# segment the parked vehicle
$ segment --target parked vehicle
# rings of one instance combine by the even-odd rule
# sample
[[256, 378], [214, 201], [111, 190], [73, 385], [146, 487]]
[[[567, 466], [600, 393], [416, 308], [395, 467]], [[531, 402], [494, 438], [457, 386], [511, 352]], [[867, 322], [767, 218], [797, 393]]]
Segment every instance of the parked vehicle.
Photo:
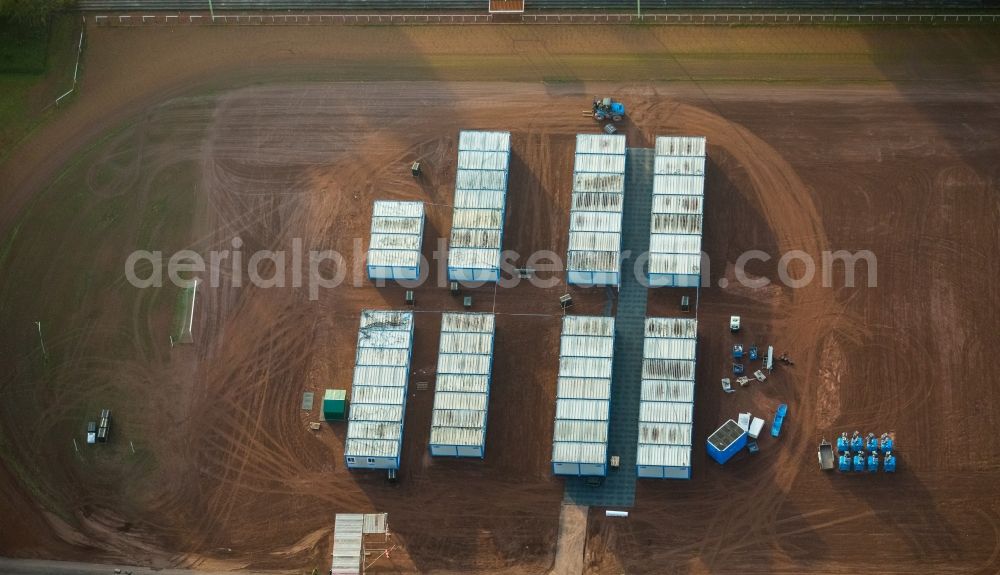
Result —
[[834, 467], [834, 452], [832, 444], [824, 438], [819, 444], [818, 453], [818, 457], [820, 469], [824, 471], [831, 471]]

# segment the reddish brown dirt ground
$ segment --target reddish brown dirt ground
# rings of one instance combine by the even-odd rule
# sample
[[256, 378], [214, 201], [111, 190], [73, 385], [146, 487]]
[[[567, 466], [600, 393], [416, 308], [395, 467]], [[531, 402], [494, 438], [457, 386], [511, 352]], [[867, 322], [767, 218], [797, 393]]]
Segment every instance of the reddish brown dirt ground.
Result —
[[[119, 558], [140, 563], [292, 569], [326, 565], [334, 512], [387, 510], [398, 548], [379, 570], [543, 573], [553, 562], [562, 486], [548, 471], [560, 310], [555, 299], [566, 287], [475, 290], [475, 308], [499, 313], [486, 461], [432, 461], [426, 451], [433, 393], [411, 385], [434, 378], [439, 310], [460, 308], [447, 291], [431, 284], [417, 289], [417, 326], [401, 481], [389, 486], [379, 474], [349, 473], [342, 466], [343, 425], [306, 429], [318, 413], [299, 410], [302, 392], [350, 385], [359, 308], [402, 306], [402, 287], [341, 286], [310, 302], [307, 289], [236, 288], [224, 272], [221, 287], [199, 293], [193, 346], [169, 348], [173, 291], [132, 289], [122, 278], [122, 262], [132, 249], [227, 249], [238, 235], [246, 252], [287, 248], [299, 237], [307, 248], [352, 252], [356, 237], [365, 241], [372, 198], [420, 199], [429, 203], [425, 255], [448, 233], [457, 131], [469, 127], [512, 130], [513, 149], [505, 247], [523, 254], [543, 249], [565, 254], [573, 135], [596, 127], [577, 113], [594, 93], [612, 93], [630, 105], [629, 145], [646, 147], [661, 133], [703, 134], [709, 139], [705, 249], [712, 259], [712, 287], [701, 291], [696, 446], [724, 419], [747, 407], [764, 414], [783, 401], [791, 407], [782, 438], [761, 440], [762, 453], [717, 467], [696, 447], [691, 482], [642, 482], [628, 522], [612, 522], [593, 509], [584, 564], [592, 573], [996, 572], [1000, 564], [995, 423], [998, 393], [987, 375], [988, 350], [998, 346], [996, 276], [1000, 124], [997, 41], [984, 30], [573, 28], [500, 26], [471, 28], [91, 29], [82, 96], [0, 168], [5, 207], [0, 220], [8, 248], [1, 252], [4, 356], [0, 497], [7, 521], [0, 532], [0, 551], [7, 555], [82, 559]], [[830, 288], [815, 282], [802, 289], [715, 287], [748, 248], [775, 254], [749, 271], [776, 280], [778, 255], [789, 250], [872, 250], [878, 259], [877, 287], [846, 288], [839, 272]], [[902, 464], [896, 476], [849, 477], [819, 473], [813, 456], [818, 438], [853, 429], [897, 432]], [[797, 360], [765, 384], [726, 396], [717, 388], [733, 338], [724, 327], [732, 312], [744, 316], [744, 342], [771, 343]], [[117, 440], [104, 451], [72, 449], [85, 415], [106, 404], [116, 410]], [[679, 291], [651, 292], [649, 314], [674, 315]], [[602, 313], [605, 294], [575, 289], [577, 313]], [[51, 329], [42, 355], [32, 321]], [[407, 168], [420, 157], [427, 176], [414, 181]], [[586, 71], [587, 46], [607, 49]], [[84, 288], [65, 278], [90, 276]]]

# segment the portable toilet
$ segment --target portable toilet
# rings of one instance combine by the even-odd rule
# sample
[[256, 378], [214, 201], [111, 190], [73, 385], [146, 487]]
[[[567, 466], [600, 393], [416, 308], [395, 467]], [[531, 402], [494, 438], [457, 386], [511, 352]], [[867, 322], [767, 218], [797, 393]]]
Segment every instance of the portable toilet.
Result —
[[322, 406], [322, 415], [325, 420], [344, 420], [346, 417], [346, 391], [342, 389], [326, 389], [324, 395]]
[[742, 344], [735, 344], [732, 349], [732, 355], [734, 360], [739, 360], [743, 358], [744, 352]]
[[838, 458], [838, 467], [839, 471], [845, 473], [850, 472], [851, 468], [851, 458], [849, 452], [842, 452]]
[[892, 451], [894, 447], [894, 440], [893, 436], [885, 432], [881, 437], [881, 450], [887, 453]]
[[866, 442], [867, 450], [874, 453], [878, 451], [879, 447], [879, 441], [877, 437], [873, 433], [869, 433], [866, 437]]
[[857, 431], [855, 431], [851, 439], [851, 451], [855, 451], [859, 452], [864, 450], [864, 439], [862, 435]]
[[871, 452], [867, 459], [867, 469], [869, 473], [875, 473], [878, 471], [879, 463], [878, 454], [875, 452]]
[[840, 453], [845, 453], [850, 451], [850, 442], [845, 431], [837, 440], [837, 451]]
[[730, 419], [708, 437], [707, 442], [707, 450], [709, 455], [720, 464], [724, 464], [734, 455], [746, 446], [748, 441], [747, 430], [741, 427], [734, 421]]
[[894, 455], [890, 452], [886, 452], [884, 457], [883, 466], [884, 471], [888, 473], [894, 473], [896, 470], [896, 459]]
[[854, 456], [854, 472], [861, 472], [865, 471], [865, 466], [866, 462], [865, 460], [865, 456], [863, 452], [857, 452]]

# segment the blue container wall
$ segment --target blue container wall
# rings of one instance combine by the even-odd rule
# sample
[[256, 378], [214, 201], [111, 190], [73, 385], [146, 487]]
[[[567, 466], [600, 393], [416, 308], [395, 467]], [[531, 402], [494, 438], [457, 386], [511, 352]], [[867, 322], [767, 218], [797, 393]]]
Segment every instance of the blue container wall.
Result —
[[565, 476], [596, 476], [607, 477], [607, 464], [568, 463], [553, 462], [553, 474]]
[[567, 463], [553, 462], [553, 474], [558, 475], [575, 476], [579, 476], [580, 474], [579, 464], [575, 463]]
[[589, 287], [620, 286], [620, 273], [616, 272], [597, 272], [574, 270], [569, 270], [567, 276], [567, 280], [569, 284]]
[[453, 457], [462, 458], [484, 458], [484, 446], [475, 446], [437, 445], [429, 445], [431, 456]]
[[388, 280], [414, 280], [419, 279], [420, 271], [419, 266], [415, 267], [401, 267], [371, 266], [367, 266], [367, 273], [370, 280], [375, 280], [379, 279]]
[[429, 449], [432, 456], [457, 457], [457, 447], [448, 445], [440, 445], [430, 444]]
[[701, 278], [699, 275], [681, 274], [664, 274], [648, 273], [647, 278], [650, 287], [699, 287]]
[[498, 268], [491, 268], [487, 269], [477, 268], [466, 268], [448, 267], [448, 275], [449, 281], [470, 282], [496, 282], [499, 280], [500, 272]]
[[[345, 455], [345, 466], [351, 469], [399, 469], [399, 458], [387, 457], [370, 457], [354, 455], [354, 463], [350, 463]], [[372, 461], [368, 462], [370, 458]]]
[[663, 470], [663, 477], [669, 479], [691, 479], [691, 467], [665, 467]]

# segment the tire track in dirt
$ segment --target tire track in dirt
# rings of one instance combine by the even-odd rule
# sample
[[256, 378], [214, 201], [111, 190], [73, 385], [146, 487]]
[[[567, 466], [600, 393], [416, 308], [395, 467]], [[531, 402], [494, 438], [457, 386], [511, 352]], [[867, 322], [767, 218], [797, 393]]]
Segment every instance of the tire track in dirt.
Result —
[[[721, 147], [734, 157], [746, 171], [752, 185], [747, 198], [763, 215], [782, 252], [795, 249], [803, 250], [819, 262], [821, 252], [829, 248], [818, 211], [811, 198], [811, 192], [779, 154], [748, 130], [714, 113], [689, 105], [663, 102], [650, 108], [648, 116], [634, 120], [645, 125], [667, 125], [684, 133], [705, 134], [710, 147]], [[707, 530], [711, 535], [699, 544], [699, 554], [707, 567], [727, 558], [736, 549], [743, 549], [749, 540], [775, 536], [773, 521], [778, 515], [785, 493], [791, 488], [800, 467], [795, 460], [810, 448], [815, 430], [816, 391], [813, 386], [805, 386], [799, 389], [802, 395], [794, 407], [799, 427], [785, 436], [786, 447], [781, 451], [769, 477], [748, 487], [734, 490], [734, 497], [715, 512]], [[821, 342], [825, 340], [836, 346], [834, 337], [845, 336], [854, 339], [862, 337], [842, 321], [842, 309], [831, 290], [823, 290], [815, 283], [803, 288], [791, 290], [791, 300], [783, 314], [798, 321], [776, 320], [779, 335], [776, 347], [793, 341], [797, 360], [796, 373], [816, 373], [819, 367]], [[764, 529], [757, 526], [761, 516], [772, 519]], [[659, 117], [669, 105], [669, 117]]]

